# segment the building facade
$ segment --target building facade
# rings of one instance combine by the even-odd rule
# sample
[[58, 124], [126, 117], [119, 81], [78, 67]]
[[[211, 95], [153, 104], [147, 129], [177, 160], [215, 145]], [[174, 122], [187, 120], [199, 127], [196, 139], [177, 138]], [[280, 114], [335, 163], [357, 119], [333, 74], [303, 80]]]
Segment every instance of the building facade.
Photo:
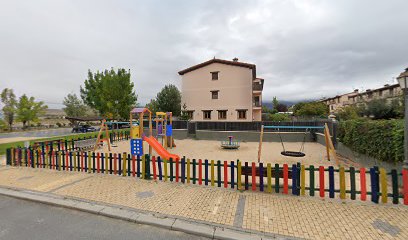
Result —
[[358, 89], [354, 90], [353, 92], [335, 96], [335, 97], [323, 99], [322, 102], [329, 106], [330, 113], [336, 113], [342, 108], [349, 105], [363, 104], [375, 99], [382, 99], [388, 102], [390, 102], [394, 99], [398, 98], [402, 95], [402, 91], [399, 84], [387, 84], [382, 87], [375, 89], [368, 89], [363, 92], [359, 92]]
[[190, 67], [179, 72], [182, 78], [182, 105], [186, 104], [186, 111], [192, 121], [261, 121], [262, 109], [262, 95], [264, 80], [256, 77], [256, 66], [252, 64], [240, 62], [236, 58], [231, 61], [213, 58], [215, 59]]

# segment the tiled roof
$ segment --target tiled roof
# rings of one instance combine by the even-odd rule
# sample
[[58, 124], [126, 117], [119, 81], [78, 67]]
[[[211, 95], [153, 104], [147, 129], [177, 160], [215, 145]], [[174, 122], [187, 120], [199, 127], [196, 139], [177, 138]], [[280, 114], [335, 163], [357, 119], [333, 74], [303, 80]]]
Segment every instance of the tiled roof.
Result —
[[256, 77], [256, 65], [254, 64], [247, 63], [235, 61], [230, 61], [228, 60], [218, 59], [215, 58], [210, 60], [193, 66], [185, 69], [178, 72], [179, 75], [184, 75], [184, 74], [195, 70], [200, 68], [204, 67], [213, 63], [217, 63], [235, 66], [243, 67], [248, 68], [253, 70], [253, 74], [254, 80]]

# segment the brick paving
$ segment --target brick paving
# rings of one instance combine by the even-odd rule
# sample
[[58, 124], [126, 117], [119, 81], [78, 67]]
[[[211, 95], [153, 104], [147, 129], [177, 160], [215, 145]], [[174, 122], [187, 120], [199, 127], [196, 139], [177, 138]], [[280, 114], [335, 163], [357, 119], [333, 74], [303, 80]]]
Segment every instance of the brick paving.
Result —
[[332, 200], [315, 197], [298, 197], [257, 192], [241, 192], [236, 190], [205, 186], [201, 186], [167, 182], [156, 182], [129, 177], [115, 176], [103, 174], [94, 174], [38, 169], [0, 167], [0, 186], [17, 188], [51, 193], [63, 196], [83, 199], [176, 216], [257, 231], [311, 239], [408, 239], [408, 206], [387, 204], [374, 204], [369, 202]]

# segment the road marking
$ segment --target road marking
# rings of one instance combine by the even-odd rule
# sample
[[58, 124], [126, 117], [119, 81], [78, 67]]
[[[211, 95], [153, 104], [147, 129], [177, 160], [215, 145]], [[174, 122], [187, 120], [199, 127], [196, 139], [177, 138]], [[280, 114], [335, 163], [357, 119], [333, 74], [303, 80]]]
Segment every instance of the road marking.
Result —
[[71, 186], [77, 183], [87, 179], [92, 178], [92, 176], [88, 176], [88, 177], [80, 179], [77, 180], [67, 184], [65, 184], [56, 188], [49, 190], [48, 193], [51, 193], [66, 187]]
[[215, 214], [213, 215], [217, 214], [219, 207], [221, 203], [222, 197], [218, 197], [216, 202], [215, 205], [214, 210], [213, 208], [212, 214]]
[[245, 204], [246, 200], [246, 196], [242, 195], [239, 195], [239, 198], [237, 203], [236, 212], [235, 214], [233, 226], [236, 227], [242, 228], [244, 216]]

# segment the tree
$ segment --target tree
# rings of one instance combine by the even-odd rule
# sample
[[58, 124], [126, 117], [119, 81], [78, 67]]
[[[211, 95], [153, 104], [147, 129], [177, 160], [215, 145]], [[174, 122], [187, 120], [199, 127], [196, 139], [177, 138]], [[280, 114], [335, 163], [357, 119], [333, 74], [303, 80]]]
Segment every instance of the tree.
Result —
[[23, 123], [23, 128], [26, 128], [30, 123], [31, 122], [36, 122], [41, 114], [44, 114], [46, 109], [49, 108], [41, 101], [36, 103], [34, 97], [28, 97], [24, 94], [19, 98], [19, 102], [17, 104], [17, 112], [16, 110], [17, 119]]
[[300, 103], [296, 104], [294, 108], [294, 112], [295, 116], [299, 116], [316, 117], [327, 117], [329, 110], [327, 105], [321, 102], [310, 102], [306, 103]]
[[289, 121], [291, 120], [289, 116], [286, 114], [274, 113], [276, 114], [270, 114], [268, 115], [269, 119], [269, 121], [279, 122], [282, 121]]
[[12, 89], [5, 88], [2, 92], [1, 95], [1, 100], [4, 105], [3, 108], [4, 119], [7, 123], [9, 125], [9, 129], [12, 130], [12, 126], [14, 121], [14, 118], [16, 110], [16, 103], [17, 103], [15, 94], [14, 94]]
[[134, 85], [130, 79], [131, 76], [130, 71], [126, 71], [125, 69], [117, 69], [116, 71], [112, 68], [111, 70], [107, 70], [100, 72], [92, 73], [89, 69], [88, 74], [88, 79], [85, 80], [84, 87], [80, 87], [81, 97], [85, 104], [99, 111], [103, 116], [115, 119], [121, 118], [122, 119], [129, 119], [129, 113], [136, 104], [137, 100], [137, 96], [134, 90]]
[[156, 99], [157, 104], [159, 111], [168, 112], [172, 112], [174, 116], [180, 116], [181, 112], [181, 94], [177, 87], [175, 85], [169, 84], [171, 85], [167, 85], [157, 94]]
[[399, 103], [398, 100], [395, 100], [390, 103], [386, 101], [379, 99], [374, 99], [366, 104], [365, 113], [366, 116], [371, 117], [374, 119], [387, 119], [396, 118], [400, 117]]
[[0, 130], [4, 130], [6, 128], [6, 124], [3, 119], [0, 119]]
[[276, 108], [277, 111], [280, 112], [287, 112], [288, 111], [288, 107], [284, 104], [283, 103], [279, 103]]
[[147, 108], [154, 113], [154, 112], [158, 112], [159, 110], [159, 109], [156, 99], [151, 99], [149, 103], [148, 104], [147, 103], [145, 107]]
[[274, 96], [273, 98], [272, 105], [273, 103], [273, 108], [276, 112], [280, 112], [278, 110], [279, 101], [278, 101], [276, 96]]
[[180, 118], [182, 120], [188, 120], [186, 121], [190, 120], [190, 118], [188, 114], [187, 107], [186, 103], [184, 103], [182, 107], [182, 110]]
[[356, 119], [360, 117], [359, 115], [359, 111], [358, 107], [352, 105], [350, 106], [346, 106], [341, 109], [337, 114], [338, 119], [341, 120], [349, 120]]
[[86, 115], [87, 111], [87, 107], [79, 97], [75, 94], [68, 94], [64, 99], [63, 104], [66, 106], [63, 109], [66, 115], [70, 117], [82, 117]]

